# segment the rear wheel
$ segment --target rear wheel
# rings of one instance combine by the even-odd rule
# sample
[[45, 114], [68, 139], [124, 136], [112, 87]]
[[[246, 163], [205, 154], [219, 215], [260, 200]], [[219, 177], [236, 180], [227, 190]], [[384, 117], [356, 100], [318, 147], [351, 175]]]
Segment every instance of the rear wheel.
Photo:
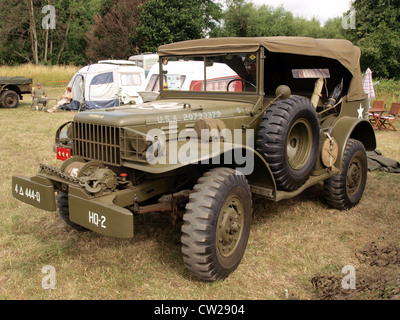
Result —
[[342, 170], [341, 174], [335, 176], [329, 179], [324, 182], [324, 189], [325, 197], [329, 205], [336, 209], [343, 210], [349, 209], [357, 205], [361, 199], [366, 185], [368, 168], [367, 165], [367, 158], [364, 146], [359, 140], [349, 139], [346, 145], [345, 152], [343, 158]]
[[238, 267], [243, 256], [248, 240], [252, 217], [252, 203], [250, 189], [244, 176], [230, 168], [217, 168], [206, 172], [195, 187], [193, 192], [190, 196], [183, 219], [182, 234], [181, 238], [183, 258], [186, 267], [196, 277], [205, 281], [214, 281], [224, 279]]

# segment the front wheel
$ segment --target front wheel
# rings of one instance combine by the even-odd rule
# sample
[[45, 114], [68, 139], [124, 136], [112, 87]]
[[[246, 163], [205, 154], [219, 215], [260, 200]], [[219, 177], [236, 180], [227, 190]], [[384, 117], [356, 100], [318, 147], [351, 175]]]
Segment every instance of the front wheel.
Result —
[[248, 240], [252, 217], [252, 203], [250, 189], [245, 177], [235, 170], [228, 168], [218, 168], [207, 171], [195, 186], [193, 192], [190, 196], [183, 219], [182, 234], [181, 238], [183, 259], [186, 267], [193, 275], [202, 280], [207, 281], [223, 280], [238, 267], [243, 256]]
[[65, 223], [69, 226], [78, 231], [86, 231], [89, 230], [71, 221], [70, 220], [69, 215], [69, 211], [68, 194], [62, 192], [58, 192], [57, 196], [56, 196], [58, 212], [59, 212], [60, 216]]
[[336, 209], [343, 210], [347, 210], [357, 205], [361, 199], [364, 191], [367, 179], [367, 172], [368, 172], [366, 151], [363, 144], [359, 140], [349, 139], [346, 145], [345, 152], [343, 157], [342, 170], [341, 174], [337, 175], [326, 180], [324, 184], [324, 189], [325, 197], [329, 205]]

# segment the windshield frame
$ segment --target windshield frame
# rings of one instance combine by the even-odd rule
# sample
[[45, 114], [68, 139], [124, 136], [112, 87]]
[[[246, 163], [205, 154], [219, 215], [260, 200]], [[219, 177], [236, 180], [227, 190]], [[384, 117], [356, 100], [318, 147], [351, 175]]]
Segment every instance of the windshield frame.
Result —
[[[260, 72], [261, 58], [260, 49], [259, 51], [248, 53], [250, 52], [220, 53], [211, 54], [193, 55], [181, 55], [163, 56], [159, 61], [159, 73], [158, 77], [159, 87], [159, 93], [165, 93], [169, 92], [173, 93], [198, 94], [219, 94], [242, 95], [259, 95], [261, 89]], [[256, 90], [252, 91], [219, 91], [207, 90], [207, 82], [210, 82], [210, 79], [207, 80], [207, 62], [211, 58], [217, 57], [228, 56], [249, 56], [254, 55], [255, 68], [254, 79], [256, 83], [254, 85]], [[198, 60], [195, 61], [202, 61], [204, 66], [203, 69], [203, 83], [201, 91], [181, 90], [177, 90], [165, 89], [163, 83], [164, 77], [167, 73], [164, 73], [164, 61], [176, 61], [181, 60], [186, 61], [190, 58], [194, 58]], [[244, 81], [237, 80], [242, 83]], [[234, 85], [230, 84], [229, 87]], [[238, 74], [238, 77], [242, 78]], [[215, 81], [212, 78], [211, 81]]]

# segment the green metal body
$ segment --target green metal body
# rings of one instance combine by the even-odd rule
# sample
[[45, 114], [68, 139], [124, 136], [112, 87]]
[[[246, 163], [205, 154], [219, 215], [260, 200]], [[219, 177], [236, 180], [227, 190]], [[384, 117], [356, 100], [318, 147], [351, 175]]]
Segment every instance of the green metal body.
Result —
[[[376, 146], [374, 131], [366, 118], [368, 111], [368, 103], [367, 99], [348, 102], [346, 94], [342, 98], [340, 107], [320, 113], [320, 151], [328, 134], [336, 140], [339, 152], [333, 167], [328, 169], [323, 163], [319, 154], [312, 174], [303, 186], [296, 191], [288, 192], [278, 190], [272, 173], [266, 161], [255, 149], [255, 142], [262, 115], [279, 97], [266, 95], [264, 91], [265, 81], [263, 70], [265, 69], [265, 48], [261, 46], [257, 52], [257, 92], [243, 92], [239, 93], [168, 91], [162, 90], [157, 100], [136, 107], [126, 106], [81, 112], [76, 115], [71, 126], [73, 134], [72, 147], [74, 157], [60, 171], [65, 171], [67, 166], [75, 161], [79, 163], [97, 161], [112, 172], [119, 178], [117, 188], [103, 192], [92, 194], [84, 186], [84, 181], [60, 174], [57, 170], [41, 170], [34, 178], [13, 177], [12, 187], [14, 198], [44, 210], [52, 211], [56, 209], [54, 192], [57, 190], [68, 193], [70, 220], [86, 228], [105, 235], [122, 238], [130, 238], [134, 235], [133, 213], [141, 213], [152, 210], [159, 211], [176, 210], [174, 206], [163, 206], [155, 204], [148, 206], [141, 205], [164, 194], [174, 193], [194, 185], [199, 177], [208, 169], [218, 166], [242, 168], [247, 165], [239, 162], [245, 158], [231, 156], [245, 154], [252, 162], [252, 169], [246, 176], [252, 192], [273, 201], [278, 201], [296, 196], [304, 190], [340, 172], [345, 145], [348, 139], [353, 138], [360, 140], [368, 150], [374, 150]], [[220, 139], [214, 144], [207, 141], [188, 139], [197, 122], [202, 119], [221, 120], [229, 131], [238, 132], [241, 137], [241, 143]], [[150, 139], [149, 134], [152, 130], [164, 135], [164, 156], [157, 155], [157, 160], [153, 163], [137, 150], [146, 149], [160, 137]], [[64, 147], [68, 144], [61, 139], [58, 131], [55, 144]], [[253, 132], [254, 136], [249, 136], [249, 132]], [[309, 96], [314, 88], [310, 88]]]
[[[7, 105], [14, 105], [14, 102], [18, 106], [17, 102], [20, 101], [15, 101], [16, 97], [10, 97], [6, 100], [10, 101], [3, 101], [3, 95], [10, 91], [15, 92], [18, 97], [21, 101], [23, 98], [23, 94], [28, 94], [32, 93], [32, 84], [33, 82], [31, 78], [19, 77], [0, 77], [0, 107], [8, 107]], [[5, 105], [2, 103], [7, 103]]]

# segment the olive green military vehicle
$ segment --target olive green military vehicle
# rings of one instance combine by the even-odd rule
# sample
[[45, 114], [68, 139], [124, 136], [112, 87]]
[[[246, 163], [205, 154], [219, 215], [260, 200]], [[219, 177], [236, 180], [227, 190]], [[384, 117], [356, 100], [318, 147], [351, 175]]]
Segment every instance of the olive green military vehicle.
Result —
[[160, 93], [155, 101], [142, 104], [81, 112], [57, 130], [54, 149], [63, 163], [58, 167], [41, 164], [38, 174], [31, 178], [13, 176], [12, 195], [23, 202], [48, 211], [58, 210], [62, 218], [70, 225], [78, 229], [88, 229], [103, 235], [121, 238], [134, 237], [134, 216], [152, 212], [170, 212], [173, 219], [183, 218], [181, 242], [184, 265], [194, 276], [206, 281], [222, 280], [238, 267], [247, 245], [252, 218], [252, 194], [263, 196], [266, 200], [277, 201], [294, 197], [315, 184], [323, 183], [327, 203], [335, 209], [346, 210], [358, 204], [363, 194], [367, 178], [366, 150], [374, 150], [376, 146], [374, 131], [365, 117], [368, 111], [368, 101], [362, 87], [360, 64], [360, 50], [348, 41], [290, 37], [269, 37], [265, 38], [223, 38], [194, 40], [165, 45], [159, 48], [159, 77], [153, 79]]
[[23, 94], [28, 94], [32, 93], [32, 78], [27, 78], [20, 76], [16, 77], [0, 77], [0, 107], [9, 108], [17, 108], [19, 104], [19, 101], [23, 99]]

